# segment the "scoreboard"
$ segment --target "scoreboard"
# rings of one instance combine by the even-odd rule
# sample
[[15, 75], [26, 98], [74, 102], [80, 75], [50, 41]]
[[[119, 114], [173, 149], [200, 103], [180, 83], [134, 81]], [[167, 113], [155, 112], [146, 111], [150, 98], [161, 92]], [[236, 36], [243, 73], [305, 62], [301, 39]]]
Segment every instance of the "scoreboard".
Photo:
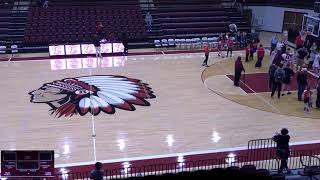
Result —
[[1, 176], [4, 177], [54, 177], [54, 151], [1, 151]]

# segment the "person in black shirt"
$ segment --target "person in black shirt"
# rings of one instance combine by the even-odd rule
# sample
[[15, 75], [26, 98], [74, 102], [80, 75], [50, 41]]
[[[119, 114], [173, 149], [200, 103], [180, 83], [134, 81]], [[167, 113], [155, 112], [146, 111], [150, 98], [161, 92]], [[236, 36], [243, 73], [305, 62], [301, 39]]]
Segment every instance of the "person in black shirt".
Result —
[[297, 76], [298, 92], [298, 100], [301, 101], [302, 101], [302, 95], [304, 91], [308, 84], [307, 77], [307, 70], [306, 68], [302, 68], [302, 70], [300, 71], [298, 71]]
[[290, 170], [288, 168], [287, 162], [290, 155], [289, 145], [290, 137], [288, 134], [289, 133], [288, 129], [284, 128], [283, 127], [280, 134], [276, 132], [276, 133], [273, 137], [273, 139], [276, 143], [276, 154], [281, 161], [281, 163], [280, 167], [278, 171], [278, 173], [282, 173], [282, 172], [285, 168], [290, 174]]
[[93, 180], [103, 180], [103, 176], [104, 172], [102, 168], [102, 163], [98, 162], [96, 162], [95, 165], [95, 169], [91, 171], [90, 175], [90, 179]]
[[[287, 91], [287, 95], [290, 95], [291, 94], [290, 89], [291, 89], [290, 85], [291, 83], [291, 79], [294, 74], [294, 71], [290, 68], [290, 64], [288, 63], [284, 69], [283, 69], [285, 73], [285, 77], [283, 81], [284, 86], [283, 89], [285, 91]], [[282, 93], [282, 97], [283, 96], [286, 94]]]
[[98, 60], [98, 57], [102, 58], [101, 50], [100, 37], [99, 39], [98, 35], [95, 35], [93, 39], [93, 43], [95, 47], [96, 51], [96, 57]]

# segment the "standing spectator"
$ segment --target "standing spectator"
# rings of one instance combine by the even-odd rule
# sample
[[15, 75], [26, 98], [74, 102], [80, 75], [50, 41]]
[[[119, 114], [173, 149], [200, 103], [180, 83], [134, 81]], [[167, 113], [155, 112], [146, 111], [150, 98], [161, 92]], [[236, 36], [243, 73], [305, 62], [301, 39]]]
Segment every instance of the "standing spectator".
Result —
[[296, 61], [296, 70], [301, 70], [302, 67], [305, 63], [305, 59], [308, 55], [308, 52], [306, 48], [304, 47], [301, 48], [297, 50]]
[[293, 68], [293, 53], [292, 53], [290, 48], [287, 48], [287, 49], [286, 53], [282, 55], [284, 60], [284, 66], [286, 67], [288, 64], [292, 70]]
[[145, 17], [145, 21], [147, 26], [147, 32], [151, 32], [153, 20], [152, 15], [151, 16], [150, 12], [148, 12]]
[[123, 44], [124, 48], [124, 53], [123, 51], [124, 55], [126, 55], [128, 54], [128, 39], [126, 33], [122, 33], [121, 40]]
[[250, 58], [248, 59], [253, 60], [254, 53], [256, 52], [257, 46], [256, 42], [253, 40], [252, 41], [250, 44]]
[[261, 68], [262, 64], [262, 61], [265, 55], [265, 49], [264, 49], [262, 44], [259, 45], [261, 46], [257, 49], [257, 53], [258, 59], [255, 65], [256, 68]]
[[269, 65], [270, 67], [273, 63], [275, 57], [277, 53], [277, 51], [272, 51], [269, 59]]
[[284, 42], [282, 41], [278, 41], [276, 47], [277, 51], [280, 52], [282, 53], [280, 54], [284, 53], [283, 49], [285, 46]]
[[102, 58], [101, 49], [100, 39], [99, 39], [98, 35], [94, 35], [93, 43], [95, 47], [96, 52], [96, 56], [97, 60], [98, 58]]
[[99, 40], [102, 40], [104, 38], [103, 31], [104, 26], [103, 26], [102, 22], [99, 22], [96, 27], [96, 32]]
[[250, 52], [251, 48], [250, 50], [250, 45], [247, 45], [246, 50], [245, 48], [246, 57], [245, 61], [248, 62], [249, 62], [249, 58]]
[[320, 109], [320, 81], [318, 81], [317, 87], [316, 91], [317, 90], [316, 106], [317, 109]]
[[[287, 95], [289, 95], [292, 93], [290, 92], [291, 86], [290, 88], [291, 82], [291, 78], [293, 77], [294, 73], [290, 66], [290, 64], [286, 64], [285, 68], [283, 69], [285, 73], [285, 77], [283, 81], [283, 86], [284, 84], [283, 91], [287, 91]], [[283, 96], [286, 94], [282, 93], [282, 97]]]
[[277, 69], [277, 66], [274, 64], [272, 64], [269, 68], [268, 72], [269, 78], [269, 88], [272, 89], [274, 82], [274, 74]]
[[241, 36], [241, 40], [242, 48], [247, 46], [247, 40], [246, 35], [247, 37], [246, 32], [243, 32]]
[[278, 50], [274, 58], [272, 63], [278, 66], [282, 65], [283, 63], [284, 65], [284, 60], [282, 56], [282, 53], [279, 51]]
[[242, 48], [241, 36], [242, 38], [240, 31], [238, 31], [236, 37], [237, 48], [241, 48], [240, 49]]
[[318, 76], [319, 72], [320, 58], [320, 54], [318, 51], [316, 55], [312, 66], [313, 66], [313, 72], [317, 74]]
[[224, 49], [224, 44], [222, 40], [222, 38], [218, 43], [217, 50], [218, 48], [218, 56], [222, 56], [222, 58], [224, 58], [224, 54], [223, 56], [222, 52]]
[[295, 38], [296, 49], [299, 49], [303, 47], [304, 42], [301, 34]]
[[304, 105], [304, 112], [309, 113], [310, 111], [311, 106], [312, 108], [312, 94], [313, 94], [310, 88], [311, 87], [307, 87], [304, 91], [303, 93]]
[[202, 64], [202, 66], [210, 67], [207, 65], [207, 63], [209, 56], [210, 51], [209, 48], [208, 44], [205, 44], [204, 49], [205, 55], [205, 59]]
[[311, 50], [310, 57], [309, 61], [308, 59], [308, 64], [307, 68], [308, 70], [312, 70], [313, 65], [317, 52], [316, 50]]
[[90, 179], [93, 180], [103, 180], [104, 171], [103, 171], [102, 167], [102, 163], [98, 162], [96, 162], [95, 165], [95, 169], [91, 171], [90, 175]]
[[290, 170], [288, 169], [287, 162], [290, 155], [290, 151], [289, 146], [290, 136], [287, 134], [289, 133], [288, 129], [284, 128], [281, 130], [281, 134], [280, 135], [277, 131], [273, 139], [276, 143], [276, 154], [281, 161], [281, 163], [280, 167], [278, 171], [278, 173], [282, 173], [282, 172], [285, 168], [290, 174]]
[[278, 65], [278, 67], [275, 72], [274, 75], [274, 79], [272, 87], [272, 90], [271, 97], [273, 97], [276, 90], [278, 91], [278, 99], [280, 99], [282, 85], [285, 75], [285, 74], [284, 70], [280, 67]]
[[274, 36], [272, 36], [271, 43], [271, 47], [270, 56], [271, 54], [275, 49], [277, 45], [278, 41], [278, 38], [275, 34]]
[[229, 38], [227, 41], [227, 56], [225, 57], [228, 57], [230, 51], [230, 57], [232, 57], [232, 52], [234, 43], [233, 38]]
[[306, 68], [302, 68], [302, 70], [300, 71], [298, 71], [297, 76], [298, 92], [298, 101], [302, 101], [302, 96], [303, 92], [307, 86], [308, 85], [307, 76], [307, 70]]
[[49, 2], [48, 0], [44, 0], [43, 3], [43, 8], [48, 8]]
[[241, 76], [241, 72], [244, 71], [245, 73], [245, 70], [242, 63], [241, 58], [239, 55], [237, 59], [235, 62], [235, 69], [234, 84], [235, 86], [239, 86], [239, 81]]

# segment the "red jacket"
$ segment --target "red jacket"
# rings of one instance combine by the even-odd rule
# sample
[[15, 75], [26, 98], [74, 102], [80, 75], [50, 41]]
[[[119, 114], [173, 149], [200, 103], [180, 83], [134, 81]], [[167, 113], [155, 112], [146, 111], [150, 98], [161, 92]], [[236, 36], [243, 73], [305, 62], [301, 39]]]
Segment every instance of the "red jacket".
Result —
[[295, 40], [295, 44], [299, 46], [303, 46], [303, 41], [301, 36], [299, 36], [301, 35], [297, 36]]
[[232, 47], [234, 44], [233, 40], [232, 39], [228, 39], [227, 43], [228, 47]]
[[249, 54], [251, 49], [252, 48], [248, 47], [245, 49], [246, 54]]
[[257, 52], [258, 57], [264, 57], [265, 55], [265, 49], [263, 48], [259, 48], [258, 47]]
[[246, 70], [244, 68], [241, 60], [236, 60], [235, 63], [235, 72], [240, 72]]
[[204, 49], [205, 55], [209, 55], [209, 51], [210, 52], [208, 45], [207, 47], [206, 45]]

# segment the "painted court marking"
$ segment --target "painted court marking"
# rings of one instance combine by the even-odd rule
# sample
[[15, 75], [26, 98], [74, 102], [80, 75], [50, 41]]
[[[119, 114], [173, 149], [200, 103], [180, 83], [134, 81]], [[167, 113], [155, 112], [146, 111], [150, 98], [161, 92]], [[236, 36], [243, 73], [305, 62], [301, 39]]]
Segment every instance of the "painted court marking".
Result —
[[[229, 148], [225, 148], [213, 150], [194, 151], [182, 153], [165, 154], [161, 155], [146, 156], [138, 157], [125, 158], [106, 160], [102, 160], [98, 162], [105, 163], [109, 163], [126, 162], [142, 160], [154, 159], [165, 158], [194, 155], [208, 154], [222, 152], [228, 152], [246, 150], [249, 148], [247, 146], [243, 146], [241, 147]], [[64, 164], [59, 164], [55, 165], [56, 168], [60, 168], [77, 166], [92, 165], [96, 162], [94, 161], [89, 161], [87, 162], [72, 163]], [[290, 143], [291, 147], [293, 145], [302, 145], [315, 144], [320, 143], [320, 140], [315, 140], [311, 141], [306, 141], [296, 142]]]

